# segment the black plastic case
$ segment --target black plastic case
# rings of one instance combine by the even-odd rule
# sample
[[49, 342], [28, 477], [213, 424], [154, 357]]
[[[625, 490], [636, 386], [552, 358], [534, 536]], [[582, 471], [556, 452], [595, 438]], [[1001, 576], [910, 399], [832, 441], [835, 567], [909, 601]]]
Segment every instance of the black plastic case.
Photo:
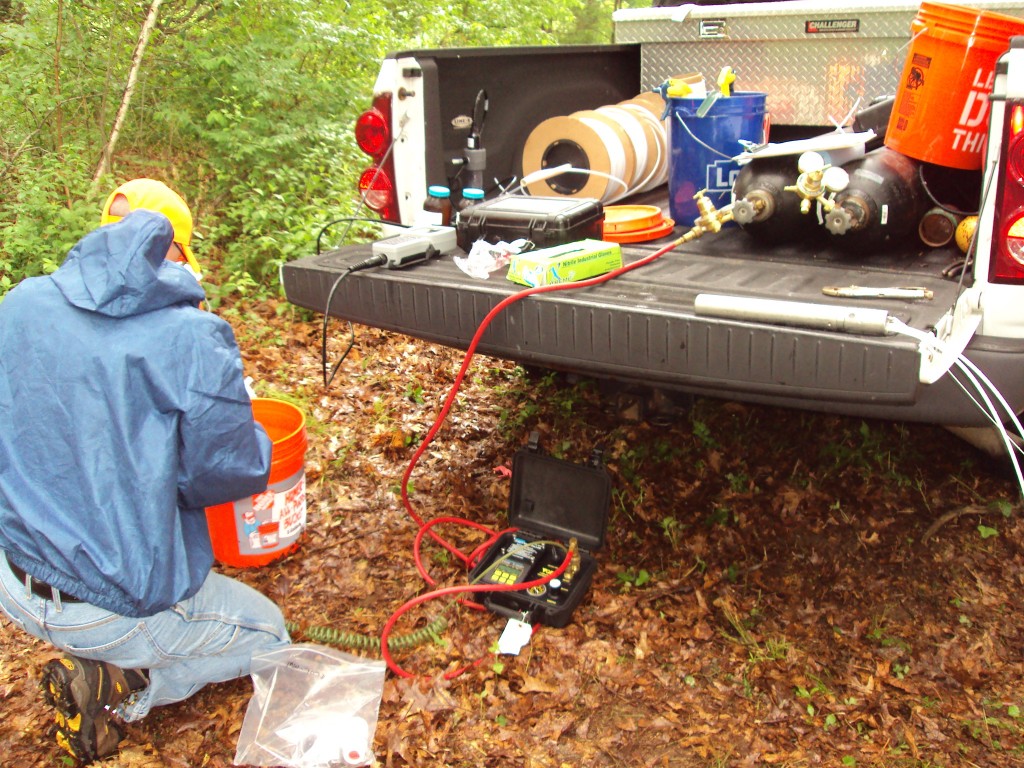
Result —
[[457, 245], [467, 253], [475, 242], [482, 239], [490, 243], [509, 242], [522, 238], [530, 240], [538, 249], [584, 239], [603, 240], [604, 210], [600, 201], [593, 199], [529, 196], [504, 196], [465, 208], [459, 212], [456, 229]]
[[[491, 611], [501, 615], [555, 627], [565, 627], [589, 588], [596, 570], [596, 561], [592, 553], [603, 545], [611, 502], [611, 477], [604, 467], [601, 453], [597, 450], [586, 464], [576, 464], [546, 455], [540, 451], [537, 435], [533, 434], [527, 447], [517, 452], [513, 460], [509, 513], [509, 524], [519, 529], [516, 533], [504, 533], [471, 571], [470, 578], [472, 583], [521, 583], [538, 579], [556, 570], [564, 560], [570, 539], [577, 539], [579, 554], [578, 570], [571, 575], [572, 566], [556, 581], [528, 591], [477, 592], [476, 597]], [[538, 542], [557, 541], [560, 547]]]

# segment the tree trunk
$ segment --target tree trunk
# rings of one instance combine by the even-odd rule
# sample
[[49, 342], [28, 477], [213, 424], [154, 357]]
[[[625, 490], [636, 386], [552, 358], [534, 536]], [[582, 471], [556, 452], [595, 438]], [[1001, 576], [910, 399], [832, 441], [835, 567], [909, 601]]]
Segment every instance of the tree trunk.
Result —
[[164, 0], [152, 0], [147, 16], [141, 29], [136, 47], [134, 51], [126, 85], [119, 108], [116, 114], [110, 135], [101, 152], [101, 157], [92, 181], [92, 191], [95, 195], [101, 179], [110, 169], [111, 159], [126, 115], [134, 92], [145, 49], [157, 20], [159, 8]]
[[[56, 104], [55, 111], [55, 134], [54, 141], [57, 155], [63, 163], [63, 117], [61, 83], [61, 54], [63, 39], [63, 0], [58, 0], [57, 7], [57, 22], [54, 45], [54, 91]], [[65, 204], [67, 208], [71, 208], [71, 199], [70, 190], [66, 182], [63, 186], [65, 195]]]

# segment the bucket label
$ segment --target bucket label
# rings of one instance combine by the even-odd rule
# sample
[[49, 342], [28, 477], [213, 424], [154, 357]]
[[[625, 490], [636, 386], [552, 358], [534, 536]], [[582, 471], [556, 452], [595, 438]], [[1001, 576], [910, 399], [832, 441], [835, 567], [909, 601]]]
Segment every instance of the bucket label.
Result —
[[266, 554], [291, 545], [305, 529], [306, 521], [305, 473], [301, 471], [286, 480], [273, 484], [265, 491], [234, 503], [238, 535], [238, 550], [241, 555]]
[[[988, 94], [993, 86], [995, 73], [979, 66], [974, 72], [970, 87], [959, 110], [956, 124], [948, 127], [948, 148], [952, 153], [962, 155], [979, 155], [983, 152], [987, 134], [987, 124], [989, 108]], [[935, 98], [934, 94], [926, 94], [923, 90], [928, 83], [926, 71], [931, 62], [931, 58], [914, 56], [914, 61], [907, 75], [897, 109], [894, 126], [897, 131], [907, 131], [911, 129], [912, 117], [931, 100]], [[940, 86], [932, 84], [933, 89]]]
[[976, 71], [959, 117], [957, 126], [953, 128], [953, 150], [969, 153], [982, 153], [987, 133], [987, 121], [989, 105], [988, 95], [994, 83], [994, 71], [989, 71], [986, 76], [985, 70], [979, 66]]
[[282, 494], [275, 494], [275, 504], [279, 497], [281, 501], [280, 518], [281, 533], [283, 537], [292, 538], [298, 535], [305, 527], [306, 510], [305, 501], [305, 485], [303, 476], [294, 486]]
[[915, 61], [907, 75], [904, 86], [905, 90], [900, 99], [897, 110], [898, 118], [896, 126], [897, 130], [906, 130], [909, 126], [909, 120], [917, 111], [920, 97], [917, 92], [926, 84], [925, 70], [930, 64], [930, 58], [923, 62], [918, 62], [915, 56]]
[[730, 194], [740, 171], [739, 165], [731, 160], [721, 160], [714, 162], [707, 166], [707, 171], [705, 187], [708, 196]]

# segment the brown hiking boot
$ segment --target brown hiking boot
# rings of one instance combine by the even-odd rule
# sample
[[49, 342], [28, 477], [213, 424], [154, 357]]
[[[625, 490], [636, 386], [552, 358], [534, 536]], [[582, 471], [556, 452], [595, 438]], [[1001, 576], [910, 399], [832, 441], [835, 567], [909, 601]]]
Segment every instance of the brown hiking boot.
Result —
[[[111, 664], [64, 655], [61, 659], [52, 660], [45, 665], [42, 677], [42, 685], [45, 701], [55, 708], [56, 736], [57, 744], [83, 765], [115, 753], [125, 733], [120, 725], [111, 719], [109, 711], [146, 683], [130, 687], [125, 671]], [[144, 676], [134, 673], [144, 681]]]

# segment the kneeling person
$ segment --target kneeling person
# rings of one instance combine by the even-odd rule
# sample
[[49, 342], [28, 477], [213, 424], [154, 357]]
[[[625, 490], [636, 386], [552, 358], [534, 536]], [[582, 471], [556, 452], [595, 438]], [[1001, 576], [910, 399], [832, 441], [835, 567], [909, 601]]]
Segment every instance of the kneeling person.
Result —
[[0, 302], [0, 607], [17, 626], [65, 651], [64, 657], [47, 663], [43, 676], [44, 697], [56, 710], [57, 742], [82, 764], [115, 753], [123, 734], [119, 720], [138, 721], [154, 707], [186, 699], [206, 684], [248, 675], [253, 653], [276, 649], [290, 642], [281, 612], [274, 603], [245, 584], [210, 571], [214, 561], [204, 508], [264, 491], [270, 470], [271, 440], [254, 418], [232, 329], [224, 320], [197, 308], [205, 293], [193, 274], [174, 260], [190, 254], [192, 219], [184, 200], [160, 182], [135, 179], [114, 192], [104, 209], [104, 225], [83, 237], [54, 274], [24, 280]]

